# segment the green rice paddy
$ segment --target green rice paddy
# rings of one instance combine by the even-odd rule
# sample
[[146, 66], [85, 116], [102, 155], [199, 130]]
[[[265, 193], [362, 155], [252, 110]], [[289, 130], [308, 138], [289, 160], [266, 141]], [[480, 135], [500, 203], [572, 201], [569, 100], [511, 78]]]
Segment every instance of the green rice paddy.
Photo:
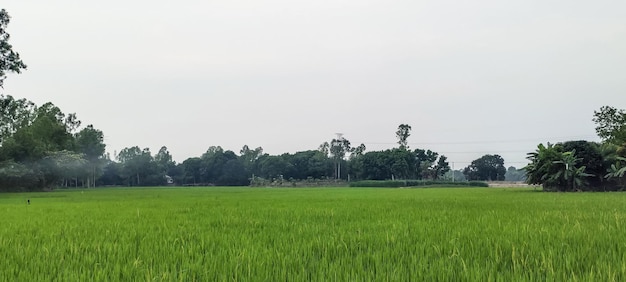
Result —
[[364, 188], [149, 188], [139, 189], [118, 188], [38, 193], [0, 194], [0, 255], [0, 281], [496, 281], [626, 281], [626, 193], [546, 193], [525, 189], [479, 188], [384, 189]]

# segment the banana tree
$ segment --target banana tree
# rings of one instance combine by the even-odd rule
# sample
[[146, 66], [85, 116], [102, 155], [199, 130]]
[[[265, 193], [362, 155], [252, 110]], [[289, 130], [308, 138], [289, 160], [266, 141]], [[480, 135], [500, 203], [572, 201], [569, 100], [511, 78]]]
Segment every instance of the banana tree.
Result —
[[561, 159], [557, 161], [553, 161], [553, 164], [556, 164], [558, 171], [554, 174], [549, 177], [556, 182], [565, 183], [566, 185], [565, 190], [574, 191], [580, 188], [585, 185], [585, 177], [594, 176], [591, 174], [585, 173], [586, 166], [576, 167], [576, 166], [583, 158], [577, 158], [574, 150], [572, 151], [562, 153]]
[[539, 144], [535, 152], [527, 153], [527, 159], [531, 162], [524, 168], [527, 178], [526, 182], [529, 184], [541, 185], [548, 190], [560, 187], [565, 185], [560, 180], [552, 177], [558, 170], [557, 165], [553, 162], [561, 160], [561, 153], [558, 147], [553, 145], [554, 144], [547, 143], [547, 145]]
[[622, 157], [616, 157], [616, 162], [613, 164], [611, 166], [607, 171], [607, 173], [604, 177], [604, 178], [609, 180], [614, 179], [622, 186], [626, 186], [624, 184], [626, 172], [626, 158]]

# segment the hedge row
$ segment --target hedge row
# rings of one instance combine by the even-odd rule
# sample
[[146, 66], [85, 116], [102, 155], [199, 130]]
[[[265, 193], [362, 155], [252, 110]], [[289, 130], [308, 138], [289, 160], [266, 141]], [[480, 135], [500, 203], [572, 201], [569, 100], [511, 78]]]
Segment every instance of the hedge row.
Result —
[[366, 181], [358, 181], [350, 183], [350, 187], [385, 187], [389, 188], [408, 187], [438, 186], [443, 186], [448, 187], [452, 186], [475, 187], [490, 187], [486, 182], [476, 181], [455, 181], [457, 182], [449, 181], [421, 180], [379, 180], [368, 180]]

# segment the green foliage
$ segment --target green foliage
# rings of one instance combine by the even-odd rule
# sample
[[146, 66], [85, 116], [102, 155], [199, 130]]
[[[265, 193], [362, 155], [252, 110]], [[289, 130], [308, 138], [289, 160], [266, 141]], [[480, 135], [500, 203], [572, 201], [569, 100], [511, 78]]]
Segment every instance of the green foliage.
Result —
[[557, 168], [556, 173], [550, 176], [553, 181], [559, 183], [566, 183], [565, 189], [569, 191], [574, 191], [578, 190], [586, 184], [585, 177], [594, 176], [585, 172], [586, 166], [577, 167], [578, 163], [583, 159], [581, 158], [577, 158], [574, 151], [569, 151], [561, 154], [561, 159], [553, 162]]
[[89, 170], [88, 174], [87, 187], [95, 186], [96, 182], [96, 179], [102, 175], [104, 160], [104, 155], [106, 146], [104, 143], [104, 136], [103, 132], [94, 128], [93, 125], [89, 125], [80, 131], [75, 135], [76, 151], [82, 153], [87, 162]]
[[31, 191], [38, 190], [39, 187], [41, 174], [34, 170], [29, 166], [9, 160], [7, 161], [0, 162], [0, 191]]
[[504, 160], [501, 156], [497, 155], [485, 155], [480, 158], [473, 161], [469, 166], [465, 168], [463, 172], [468, 180], [496, 181], [501, 181], [505, 180], [506, 169], [504, 166]]
[[127, 186], [151, 186], [164, 185], [166, 180], [164, 172], [158, 170], [158, 166], [153, 157], [149, 148], [140, 149], [138, 146], [124, 148], [118, 155], [117, 158], [121, 165], [121, 178], [125, 179]]
[[0, 94], [0, 146], [4, 140], [14, 134], [18, 130], [31, 124], [35, 117], [35, 113], [36, 107], [34, 103], [25, 99], [16, 99], [9, 95], [5, 96]]
[[614, 145], [603, 144], [603, 146], [593, 142], [583, 141], [569, 141], [553, 145], [548, 143], [547, 147], [540, 143], [536, 151], [528, 154], [527, 158], [530, 162], [525, 168], [527, 175], [527, 183], [531, 184], [542, 185], [545, 191], [603, 191], [618, 190], [620, 186], [615, 184], [612, 179], [605, 179], [605, 172], [609, 169], [611, 164], [608, 160], [612, 160], [616, 159]]
[[366, 180], [364, 181], [356, 181], [350, 183], [350, 187], [377, 187], [388, 188], [411, 187], [435, 186], [442, 187], [458, 186], [477, 187], [490, 187], [486, 182], [476, 181], [449, 181], [427, 180]]
[[410, 135], [411, 127], [410, 125], [406, 124], [400, 124], [397, 131], [396, 132], [396, 136], [398, 139], [399, 148], [403, 150], [408, 150], [407, 140]]
[[352, 170], [356, 172], [357, 179], [366, 180], [410, 179], [427, 179], [436, 180], [442, 177], [450, 168], [446, 157], [430, 150], [416, 149], [412, 151], [396, 148], [383, 151], [374, 151], [368, 152], [356, 159]]
[[621, 190], [626, 189], [626, 158], [620, 157], [616, 157], [615, 163], [612, 163], [608, 169], [607, 170], [607, 174], [603, 177], [609, 180], [615, 180], [618, 184], [621, 189]]
[[28, 68], [22, 61], [18, 53], [14, 51], [12, 45], [8, 43], [10, 36], [6, 31], [7, 26], [10, 21], [10, 17], [5, 9], [1, 9], [0, 12], [0, 88], [2, 88], [4, 80], [6, 77], [6, 71], [11, 72], [20, 73], [22, 70]]
[[622, 146], [626, 145], [626, 111], [622, 109], [618, 109], [610, 106], [602, 106], [599, 111], [594, 111], [594, 116], [593, 121], [597, 124], [596, 131], [598, 136], [607, 142]]

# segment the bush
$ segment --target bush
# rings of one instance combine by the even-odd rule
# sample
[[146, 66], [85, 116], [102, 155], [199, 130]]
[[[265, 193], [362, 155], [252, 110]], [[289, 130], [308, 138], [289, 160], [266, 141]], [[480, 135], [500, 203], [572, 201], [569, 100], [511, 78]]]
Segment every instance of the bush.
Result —
[[388, 188], [411, 187], [442, 186], [450, 187], [448, 186], [476, 187], [488, 187], [488, 184], [486, 182], [476, 181], [455, 181], [457, 182], [449, 181], [425, 180], [383, 180], [379, 181], [375, 180], [368, 180], [364, 181], [358, 181], [350, 183], [350, 187], [379, 187]]

